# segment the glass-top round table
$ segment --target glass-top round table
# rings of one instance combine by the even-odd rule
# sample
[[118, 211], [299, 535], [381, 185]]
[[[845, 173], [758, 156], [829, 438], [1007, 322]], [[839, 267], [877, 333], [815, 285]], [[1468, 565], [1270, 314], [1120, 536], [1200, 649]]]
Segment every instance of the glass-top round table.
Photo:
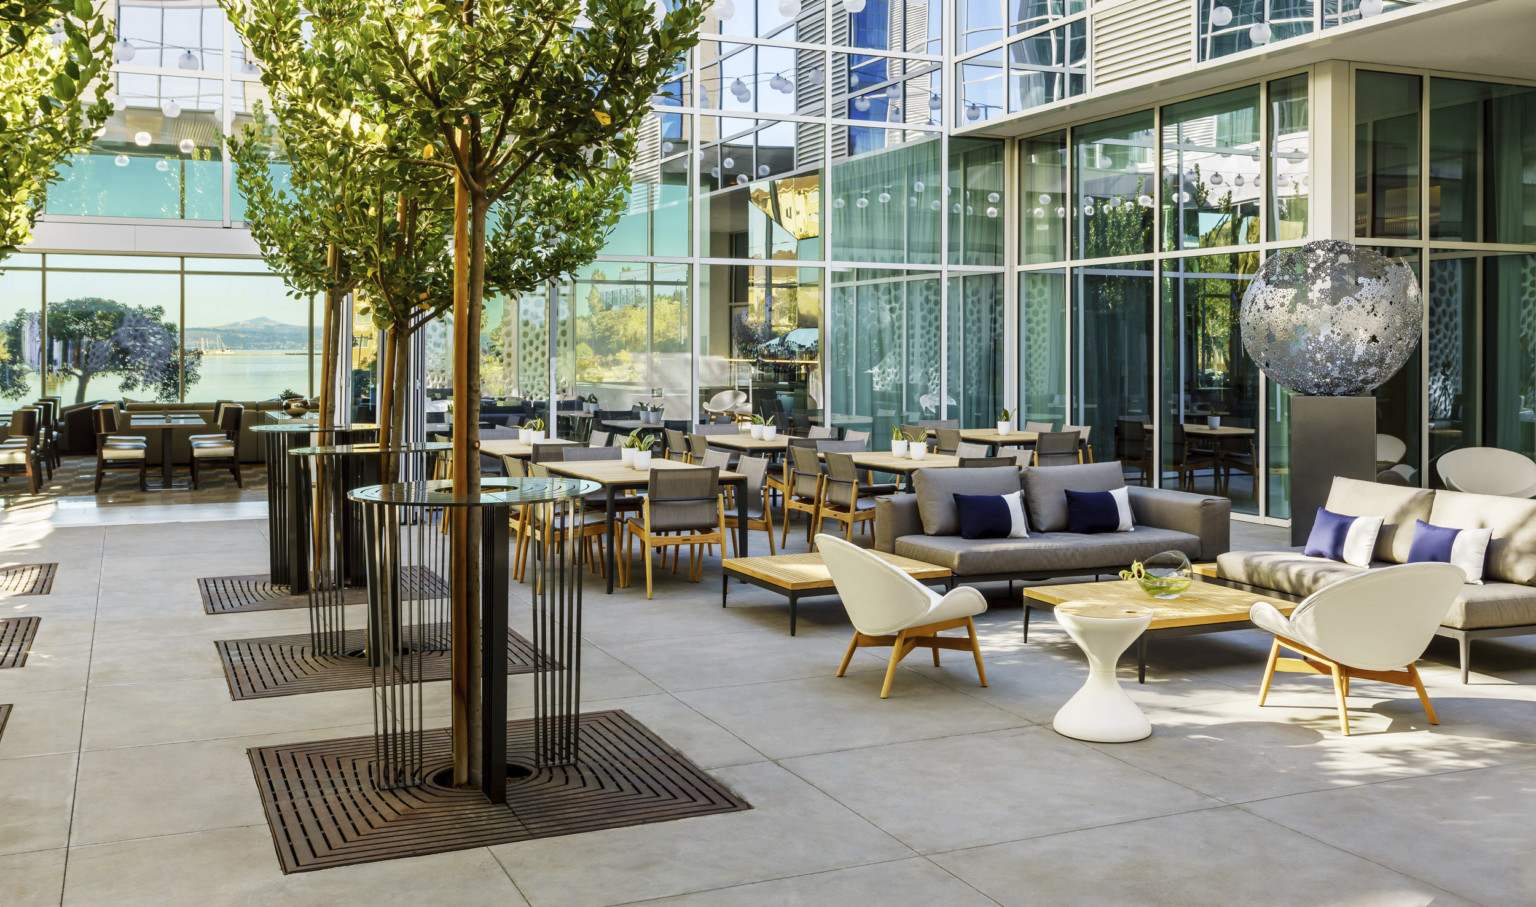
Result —
[[276, 586], [285, 586], [291, 594], [298, 595], [308, 591], [308, 552], [303, 542], [308, 536], [306, 499], [299, 494], [299, 484], [294, 465], [286, 454], [296, 445], [309, 443], [311, 434], [349, 441], [361, 441], [378, 429], [377, 423], [353, 423], [327, 427], [314, 420], [290, 420], [253, 425], [248, 428], [263, 437], [268, 496], [269, 581]]
[[581, 498], [601, 490], [601, 484], [590, 480], [550, 477], [532, 478], [483, 478], [479, 494], [457, 494], [452, 491], [453, 480], [434, 480], [362, 487], [349, 492], [349, 498], [355, 501], [397, 506], [444, 507], [464, 507], [478, 505], [519, 505]]

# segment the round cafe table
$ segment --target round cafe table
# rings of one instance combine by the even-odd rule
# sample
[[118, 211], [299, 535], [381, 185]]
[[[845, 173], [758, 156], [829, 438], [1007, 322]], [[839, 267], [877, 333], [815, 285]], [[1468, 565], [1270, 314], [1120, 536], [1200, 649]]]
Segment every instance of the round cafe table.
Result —
[[269, 575], [271, 584], [288, 587], [291, 594], [302, 594], [308, 590], [308, 566], [305, 543], [308, 531], [308, 499], [300, 494], [300, 484], [288, 451], [296, 447], [309, 445], [326, 438], [340, 444], [371, 440], [379, 427], [372, 423], [357, 423], [325, 427], [316, 420], [286, 419], [251, 426], [249, 430], [263, 436], [266, 466], [268, 475]]
[[1155, 613], [1150, 607], [1078, 601], [1060, 604], [1054, 609], [1057, 621], [1086, 654], [1089, 662], [1089, 675], [1086, 682], [1056, 714], [1052, 727], [1063, 736], [1092, 742], [1111, 743], [1130, 742], [1146, 738], [1151, 732], [1150, 722], [1121, 686], [1116, 676], [1118, 658], [1148, 627]]

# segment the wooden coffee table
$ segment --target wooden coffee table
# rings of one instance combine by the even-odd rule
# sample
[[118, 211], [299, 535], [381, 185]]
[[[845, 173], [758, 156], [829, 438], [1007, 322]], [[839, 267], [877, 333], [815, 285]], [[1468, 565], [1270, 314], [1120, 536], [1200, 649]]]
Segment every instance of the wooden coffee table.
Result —
[[[812, 552], [786, 555], [730, 558], [723, 560], [722, 593], [722, 607], [726, 607], [730, 578], [786, 595], [789, 601], [790, 617], [790, 634], [795, 636], [798, 600], [802, 597], [836, 594], [834, 584], [820, 554]], [[871, 552], [884, 561], [905, 571], [908, 575], [926, 584], [940, 583], [946, 590], [952, 587], [952, 573], [948, 568], [883, 552]]]
[[1252, 628], [1248, 611], [1255, 602], [1268, 601], [1288, 616], [1302, 598], [1209, 575], [1210, 567], [1201, 565], [1196, 568], [1195, 580], [1184, 594], [1173, 600], [1159, 600], [1146, 595], [1136, 584], [1122, 580], [1103, 582], [1035, 586], [1024, 588], [1023, 632], [1027, 642], [1030, 610], [1054, 611], [1055, 606], [1068, 602], [1081, 602], [1120, 606], [1141, 606], [1153, 609], [1153, 619], [1138, 641], [1138, 682], [1145, 683], [1146, 652], [1151, 638], [1166, 638]]

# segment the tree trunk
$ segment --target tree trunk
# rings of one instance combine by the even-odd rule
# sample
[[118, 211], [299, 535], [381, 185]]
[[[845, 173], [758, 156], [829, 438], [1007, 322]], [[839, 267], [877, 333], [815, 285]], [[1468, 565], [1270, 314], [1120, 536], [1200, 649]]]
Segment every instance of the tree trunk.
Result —
[[[478, 592], [478, 574], [471, 584], [471, 565], [468, 559], [470, 537], [468, 508], [449, 508], [453, 551], [451, 627], [452, 631], [451, 730], [454, 787], [473, 786], [481, 769], [475, 743], [479, 737], [472, 731], [480, 710], [478, 679], [474, 671], [474, 654], [478, 649], [478, 607], [472, 592]], [[467, 375], [474, 355], [470, 291], [470, 263], [469, 188], [461, 174], [456, 174], [454, 204], [454, 324], [453, 331], [454, 419], [452, 437], [452, 477], [454, 494], [468, 494], [471, 475], [467, 432], [469, 400]]]
[[387, 484], [395, 481], [390, 470], [391, 458], [389, 451], [395, 440], [394, 429], [394, 411], [398, 405], [395, 396], [395, 375], [398, 365], [397, 329], [392, 325], [380, 339], [382, 358], [379, 379], [379, 403], [377, 416], [380, 457], [380, 481]]
[[[390, 417], [391, 425], [391, 436], [397, 444], [408, 441], [404, 436], [405, 407], [403, 403], [407, 398], [407, 390], [411, 377], [411, 367], [410, 346], [412, 333], [397, 331], [395, 336], [393, 406]], [[385, 481], [401, 481], [403, 477], [397, 476]]]

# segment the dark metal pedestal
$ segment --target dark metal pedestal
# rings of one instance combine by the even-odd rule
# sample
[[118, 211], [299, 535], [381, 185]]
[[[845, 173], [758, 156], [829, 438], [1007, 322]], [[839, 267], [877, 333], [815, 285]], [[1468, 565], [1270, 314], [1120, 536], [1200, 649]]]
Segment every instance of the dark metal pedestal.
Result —
[[295, 461], [288, 456], [294, 447], [311, 445], [315, 439], [328, 438], [346, 444], [368, 441], [376, 434], [377, 426], [372, 424], [355, 424], [326, 428], [312, 422], [293, 420], [252, 426], [251, 430], [263, 436], [265, 441], [265, 462], [268, 479], [269, 561], [269, 583], [287, 588], [292, 595], [304, 594], [308, 589], [308, 563], [306, 541], [308, 534], [308, 499], [301, 495]]
[[1376, 471], [1376, 400], [1370, 397], [1324, 397], [1298, 396], [1290, 400], [1290, 454], [1291, 544], [1304, 545], [1314, 524], [1317, 509], [1326, 503], [1334, 476], [1374, 482]]
[[[445, 642], [422, 630], [449, 609], [455, 589], [447, 597], [411, 599], [401, 594], [402, 577], [409, 568], [450, 578], [455, 557], [451, 537], [442, 530], [451, 509], [474, 508], [481, 519], [480, 639], [448, 641], [452, 647], [480, 646], [481, 736], [475, 743], [480, 755], [480, 789], [491, 802], [505, 802], [508, 763], [506, 678], [509, 593], [509, 528], [513, 507], [536, 507], [544, 511], [534, 523], [545, 527], [574, 526], [584, 497], [598, 490], [597, 483], [565, 479], [486, 479], [478, 496], [453, 495], [450, 480], [363, 487], [348, 495], [364, 512], [371, 638], [378, 654], [374, 675], [376, 765], [374, 779], [380, 788], [417, 786], [427, 782], [422, 704], [422, 653]], [[533, 641], [536, 659], [532, 763], [539, 768], [576, 763], [579, 747], [580, 624], [582, 573], [576, 537], [532, 539]]]

